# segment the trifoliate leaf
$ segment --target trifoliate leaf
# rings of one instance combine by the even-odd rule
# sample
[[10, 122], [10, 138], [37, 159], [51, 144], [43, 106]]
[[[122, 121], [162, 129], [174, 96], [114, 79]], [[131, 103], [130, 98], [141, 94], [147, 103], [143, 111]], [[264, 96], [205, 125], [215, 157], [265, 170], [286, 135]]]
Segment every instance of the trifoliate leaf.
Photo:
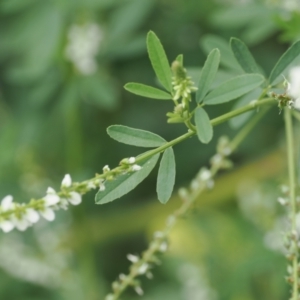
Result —
[[145, 97], [150, 98], [164, 100], [172, 99], [172, 96], [166, 92], [159, 89], [153, 88], [153, 87], [137, 83], [127, 83], [124, 87], [126, 90], [134, 94]]
[[112, 138], [118, 141], [118, 142], [130, 145], [141, 147], [158, 147], [166, 143], [166, 140], [154, 133], [147, 131], [139, 129], [129, 127], [121, 125], [113, 125], [109, 127], [108, 126], [107, 131], [108, 135]]
[[196, 102], [199, 103], [201, 102], [209, 90], [211, 86], [214, 81], [219, 66], [220, 58], [220, 51], [217, 49], [213, 49], [209, 54], [203, 68], [202, 69], [198, 85], [198, 89], [196, 95]]
[[222, 84], [215, 89], [207, 95], [204, 99], [204, 103], [208, 105], [213, 105], [227, 102], [235, 99], [253, 90], [262, 84], [265, 80], [263, 76], [258, 74], [246, 74], [244, 75], [238, 76], [227, 81]]
[[157, 179], [157, 188], [156, 188], [159, 201], [164, 204], [167, 203], [171, 196], [174, 187], [176, 171], [175, 158], [174, 153], [172, 148], [167, 148], [169, 149], [166, 149], [161, 160]]
[[171, 92], [172, 90], [172, 74], [170, 66], [166, 55], [163, 47], [160, 41], [154, 32], [150, 31], [147, 36], [147, 47], [150, 60], [157, 77], [161, 84], [165, 87], [167, 91]]
[[194, 115], [197, 132], [197, 135], [199, 139], [202, 143], [209, 143], [213, 136], [213, 128], [210, 122], [209, 116], [208, 115], [204, 109], [200, 107], [198, 107], [195, 112], [195, 117]]

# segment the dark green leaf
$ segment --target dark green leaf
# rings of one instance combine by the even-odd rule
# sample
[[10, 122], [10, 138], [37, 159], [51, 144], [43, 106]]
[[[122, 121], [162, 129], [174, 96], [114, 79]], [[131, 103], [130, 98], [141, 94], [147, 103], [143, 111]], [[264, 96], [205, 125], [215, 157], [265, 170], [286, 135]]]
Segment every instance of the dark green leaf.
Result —
[[174, 187], [176, 171], [175, 158], [174, 153], [172, 148], [167, 148], [169, 149], [166, 149], [161, 160], [157, 179], [157, 193], [159, 201], [164, 204], [170, 199]]
[[202, 70], [201, 73], [198, 85], [198, 89], [196, 95], [196, 99], [197, 103], [200, 103], [203, 99], [209, 90], [214, 80], [219, 66], [220, 58], [220, 51], [217, 49], [213, 49], [209, 54]]
[[104, 191], [99, 191], [96, 195], [95, 200], [96, 204], [104, 204], [115, 200], [121, 197], [126, 194], [132, 190], [148, 176], [155, 166], [159, 158], [159, 154], [156, 154], [149, 159], [139, 164], [142, 168], [141, 170], [134, 172], [126, 173], [128, 174], [118, 175], [114, 180], [105, 182], [105, 187], [106, 187]]
[[147, 36], [147, 46], [148, 52], [152, 66], [160, 83], [170, 92], [171, 92], [172, 88], [172, 74], [170, 66], [166, 55], [163, 47], [160, 41], [154, 32], [150, 31]]
[[163, 139], [163, 138], [156, 134], [148, 131], [132, 128], [126, 126], [120, 125], [113, 125], [109, 127], [108, 126], [107, 131], [108, 135], [119, 142], [130, 145], [141, 147], [158, 147], [162, 145], [167, 142]]
[[261, 85], [265, 80], [263, 76], [258, 74], [246, 74], [244, 75], [238, 76], [227, 81], [222, 84], [207, 95], [204, 100], [204, 103], [208, 105], [213, 105], [222, 103], [230, 101], [235, 99], [253, 90]]
[[172, 96], [166, 92], [149, 86], [137, 83], [127, 83], [124, 87], [126, 90], [134, 94], [145, 97], [156, 99], [165, 100], [172, 99]]
[[231, 38], [230, 43], [231, 49], [237, 61], [245, 72], [248, 73], [260, 73], [260, 70], [257, 65], [254, 58], [253, 57], [245, 43], [240, 40], [236, 38]]
[[195, 117], [194, 115], [197, 131], [197, 135], [199, 139], [202, 143], [209, 143], [213, 136], [213, 128], [210, 122], [209, 116], [208, 115], [204, 109], [200, 107], [198, 107], [195, 112]]
[[269, 80], [271, 85], [272, 84], [275, 83], [274, 82], [283, 72], [293, 61], [300, 53], [300, 41], [297, 41], [290, 47], [288, 49], [280, 58], [273, 69], [272, 69]]

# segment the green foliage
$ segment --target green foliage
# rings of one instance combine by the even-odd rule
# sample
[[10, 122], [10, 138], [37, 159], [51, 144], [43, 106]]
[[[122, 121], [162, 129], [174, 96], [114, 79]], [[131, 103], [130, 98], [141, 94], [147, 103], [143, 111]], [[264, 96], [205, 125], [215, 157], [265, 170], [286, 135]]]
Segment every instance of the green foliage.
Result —
[[274, 84], [276, 80], [285, 70], [300, 54], [300, 41], [298, 41], [289, 47], [289, 48], [280, 58], [272, 70], [269, 78], [270, 84]]
[[160, 155], [157, 154], [146, 160], [140, 164], [142, 169], [136, 172], [132, 172], [124, 174], [119, 175], [113, 180], [105, 183], [105, 187], [106, 187], [104, 191], [99, 191], [96, 195], [95, 200], [96, 204], [104, 204], [115, 200], [123, 196], [135, 188], [139, 184], [148, 176], [155, 166], [158, 160]]
[[167, 100], [172, 99], [172, 96], [164, 91], [154, 88], [153, 87], [137, 83], [127, 83], [124, 87], [126, 90], [134, 94], [145, 97], [162, 100]]
[[210, 122], [209, 116], [208, 115], [204, 109], [200, 107], [198, 107], [195, 112], [195, 120], [197, 131], [197, 133], [198, 137], [201, 142], [206, 144], [210, 142], [213, 136], [213, 128]]
[[147, 47], [149, 56], [152, 66], [159, 81], [165, 88], [167, 91], [171, 92], [172, 88], [172, 74], [168, 60], [162, 45], [160, 41], [154, 32], [150, 31], [147, 36]]
[[210, 88], [214, 80], [218, 70], [220, 59], [220, 51], [217, 49], [213, 49], [209, 54], [201, 71], [200, 80], [199, 78], [198, 89], [196, 95], [196, 103], [200, 103], [206, 95]]
[[231, 38], [230, 43], [231, 49], [236, 59], [242, 68], [246, 73], [260, 73], [260, 70], [257, 65], [254, 58], [253, 57], [248, 48], [242, 41], [236, 38]]
[[157, 147], [162, 145], [166, 142], [163, 138], [158, 135], [148, 131], [132, 128], [126, 126], [120, 125], [113, 125], [109, 127], [108, 126], [107, 132], [110, 137], [118, 141], [119, 142], [139, 147]]
[[262, 84], [265, 80], [263, 76], [258, 74], [244, 74], [246, 75], [241, 75], [231, 79], [225, 82], [219, 86], [207, 95], [204, 99], [204, 103], [208, 105], [213, 105], [227, 102], [235, 99], [253, 90]]
[[162, 157], [159, 168], [157, 180], [157, 187], [156, 187], [158, 199], [161, 203], [166, 204], [170, 198], [172, 194], [175, 182], [176, 171], [175, 158], [173, 149], [171, 147], [167, 149], [166, 149]]

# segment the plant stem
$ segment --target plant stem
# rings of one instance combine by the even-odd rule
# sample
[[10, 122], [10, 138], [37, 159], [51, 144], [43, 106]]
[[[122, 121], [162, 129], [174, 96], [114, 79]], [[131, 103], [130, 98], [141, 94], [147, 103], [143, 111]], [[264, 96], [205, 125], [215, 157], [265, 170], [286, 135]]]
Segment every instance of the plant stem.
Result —
[[[239, 115], [264, 105], [274, 104], [278, 102], [272, 98], [268, 98], [263, 100], [257, 101], [253, 101], [249, 104], [241, 108], [237, 109], [211, 120], [212, 127], [213, 126], [215, 126], [227, 121], [232, 118]], [[137, 163], [154, 155], [162, 152], [168, 148], [173, 146], [187, 139], [196, 134], [196, 132], [194, 131], [188, 131], [186, 134], [182, 135], [175, 139], [157, 148], [144, 153], [137, 157], [136, 161]]]
[[[290, 195], [291, 211], [291, 215], [292, 235], [297, 232], [296, 221], [297, 208], [296, 197], [296, 183], [295, 160], [294, 151], [293, 132], [292, 115], [291, 109], [285, 108], [285, 123], [287, 143], [287, 155], [288, 163], [289, 181]], [[292, 284], [293, 285], [292, 292], [292, 300], [298, 300], [298, 241], [296, 236], [292, 241], [294, 245], [293, 250], [294, 250], [292, 264], [293, 271], [292, 272], [292, 279], [293, 277]]]

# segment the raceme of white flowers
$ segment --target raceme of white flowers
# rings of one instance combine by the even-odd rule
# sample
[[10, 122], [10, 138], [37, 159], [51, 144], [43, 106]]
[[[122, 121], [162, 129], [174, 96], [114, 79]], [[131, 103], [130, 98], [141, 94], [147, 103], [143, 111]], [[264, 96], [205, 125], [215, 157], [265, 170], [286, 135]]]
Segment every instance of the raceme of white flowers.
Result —
[[[48, 187], [46, 194], [43, 198], [36, 200], [32, 200], [27, 204], [21, 204], [13, 201], [13, 196], [9, 195], [2, 199], [0, 207], [0, 228], [5, 232], [9, 232], [15, 228], [21, 231], [25, 230], [29, 227], [38, 222], [41, 216], [49, 221], [53, 221], [55, 218], [55, 210], [63, 209], [66, 210], [70, 204], [73, 205], [79, 205], [82, 201], [82, 194], [94, 189], [99, 188], [99, 191], [105, 191], [105, 179], [107, 178], [111, 180], [114, 179], [114, 175], [110, 175], [111, 171], [107, 164], [103, 169], [104, 178], [95, 178], [79, 183], [72, 184], [72, 180], [70, 175], [66, 174], [63, 179], [61, 185], [61, 192], [56, 192], [52, 187]], [[136, 157], [124, 158], [120, 163], [120, 164], [126, 167], [120, 172], [124, 173], [140, 171], [142, 167], [136, 163]]]
[[98, 67], [96, 59], [96, 56], [100, 48], [101, 41], [103, 40], [103, 32], [99, 25], [95, 23], [88, 23], [83, 25], [72, 25], [68, 33], [68, 43], [66, 47], [65, 52], [66, 58], [74, 64], [76, 68], [81, 74], [85, 75], [89, 75], [93, 74], [97, 71]]

